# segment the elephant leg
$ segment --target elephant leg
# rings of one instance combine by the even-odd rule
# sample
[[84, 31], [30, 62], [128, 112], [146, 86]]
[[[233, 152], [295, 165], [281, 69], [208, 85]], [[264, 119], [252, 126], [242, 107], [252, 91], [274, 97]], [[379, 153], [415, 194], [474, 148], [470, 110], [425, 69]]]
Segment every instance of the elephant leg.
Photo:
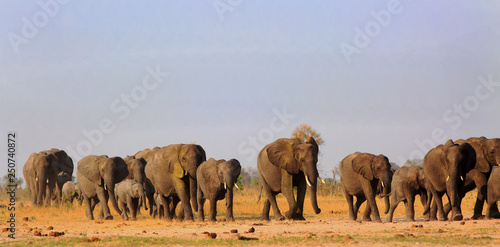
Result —
[[198, 213], [198, 220], [200, 221], [204, 221], [204, 195], [202, 189], [201, 191], [201, 187], [198, 187], [197, 194], [198, 210], [197, 215]]
[[129, 210], [131, 215], [131, 219], [134, 221], [138, 219], [136, 218], [137, 214], [137, 210], [139, 207], [139, 203], [138, 198], [134, 198], [134, 199], [131, 198], [129, 199], [130, 203], [127, 203], [128, 207]]
[[[283, 220], [285, 219], [283, 215], [281, 213], [277, 205], [276, 199], [275, 195], [268, 186], [264, 185], [263, 188], [265, 195], [266, 199], [265, 204], [266, 202], [266, 201], [270, 203], [270, 205], [273, 209], [274, 214], [275, 218], [279, 220]], [[264, 205], [263, 214], [266, 206], [267, 205]], [[261, 218], [264, 218], [264, 213], [262, 216]], [[267, 220], [269, 220], [269, 217], [267, 217]]]
[[362, 221], [372, 221], [370, 217], [371, 212], [371, 208], [368, 203], [367, 204], [363, 213], [363, 216]]
[[406, 221], [409, 222], [413, 222], [415, 221], [414, 216], [414, 205], [415, 197], [414, 195], [407, 197], [406, 210]]
[[85, 195], [84, 199], [86, 206], [86, 216], [88, 220], [94, 220], [94, 217], [92, 211], [93, 213], [92, 201], [89, 197], [88, 199]]
[[[294, 193], [293, 188], [293, 175], [287, 174], [289, 173], [284, 170], [282, 172], [281, 190], [283, 195], [287, 200], [289, 206], [289, 210], [285, 213], [285, 217], [288, 219], [292, 219], [292, 216], [297, 212], [298, 206], [293, 193]], [[271, 203], [273, 203], [272, 200]], [[305, 183], [305, 178], [304, 181]]]
[[190, 202], [189, 183], [189, 182], [185, 183], [184, 180], [178, 179], [180, 180], [174, 181], [174, 186], [181, 203], [182, 208], [184, 212], [184, 220], [193, 221], [193, 213]]
[[436, 192], [436, 194], [432, 196], [435, 198], [436, 205], [437, 207], [437, 212], [438, 220], [443, 221], [447, 220], [446, 213], [445, 215], [442, 199], [442, 195], [438, 195]]
[[210, 204], [210, 216], [209, 214], [210, 221], [216, 221], [217, 207], [217, 201], [215, 197], [214, 198], [210, 198], [209, 200]]
[[[373, 181], [365, 180], [363, 180], [362, 183], [363, 192], [364, 192], [367, 202], [367, 208], [369, 207], [370, 208], [369, 212], [373, 215], [373, 221], [376, 222], [381, 222], [381, 221], [378, 209], [375, 198], [375, 194], [377, 185], [377, 183], [373, 184]], [[369, 215], [365, 215], [367, 210], [365, 210], [364, 220], [369, 218]]]
[[304, 200], [306, 192], [306, 186], [305, 182], [302, 187], [300, 183], [298, 187], [297, 185], [297, 212], [294, 214], [293, 219], [298, 220], [305, 220], [304, 216], [303, 215]]
[[100, 214], [105, 220], [112, 220], [113, 218], [113, 217], [110, 213], [110, 212], [109, 208], [107, 204], [109, 195], [107, 193], [102, 187], [99, 187], [97, 190], [97, 195], [99, 200], [101, 204], [101, 209], [102, 215]]
[[[420, 201], [423, 207], [425, 208], [425, 207], [427, 203], [427, 196], [425, 191], [421, 191], [423, 192], [420, 192]], [[430, 219], [430, 212], [426, 212], [428, 213], [424, 214], [424, 221], [429, 221]]]
[[390, 207], [387, 218], [387, 222], [392, 222], [393, 220], [393, 214], [398, 205], [400, 201], [398, 199], [397, 201], [394, 195], [393, 198], [392, 198]]
[[169, 205], [169, 203], [166, 197], [160, 194], [160, 198], [161, 202], [159, 206], [158, 204], [158, 210], [160, 215], [161, 209], [163, 206], [163, 210], [166, 217], [164, 217], [166, 221], [171, 221], [172, 219], [172, 215], [168, 212], [170, 212]]
[[[355, 221], [357, 217], [357, 209], [356, 212], [355, 212], [353, 204], [353, 196], [349, 194], [348, 194], [347, 190], [344, 189], [344, 194], [348, 205], [349, 219]], [[359, 200], [359, 199], [360, 198], [356, 199]]]
[[261, 214], [261, 220], [266, 221], [270, 221], [269, 216], [270, 209], [271, 205], [270, 201], [266, 198], [265, 200], [264, 198], [264, 203], [263, 210]]
[[357, 220], [357, 216], [359, 209], [363, 202], [364, 203], [366, 201], [366, 197], [363, 195], [359, 195], [361, 196], [356, 196], [356, 202], [353, 207], [354, 216], [354, 220]]
[[119, 205], [119, 206], [122, 211], [121, 217], [125, 220], [128, 220], [127, 209], [127, 204], [121, 200], [120, 199], [118, 203]]

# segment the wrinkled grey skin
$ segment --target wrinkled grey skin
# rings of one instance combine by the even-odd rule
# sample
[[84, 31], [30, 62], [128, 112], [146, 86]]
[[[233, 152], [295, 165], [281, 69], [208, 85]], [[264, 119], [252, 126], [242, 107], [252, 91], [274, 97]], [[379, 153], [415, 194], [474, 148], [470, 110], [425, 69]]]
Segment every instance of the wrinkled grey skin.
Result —
[[64, 151], [53, 148], [54, 149], [42, 151], [38, 153], [32, 153], [29, 157], [23, 168], [23, 173], [30, 196], [31, 201], [33, 206], [40, 206], [43, 204], [49, 207], [56, 191], [57, 175], [63, 171], [72, 174], [73, 170], [73, 162], [69, 156]]
[[[373, 154], [357, 152], [347, 156], [341, 162], [339, 168], [340, 176], [349, 210], [349, 220], [357, 220], [357, 213], [362, 203], [366, 200], [368, 204], [365, 208], [363, 216], [363, 221], [371, 221], [370, 214], [373, 214], [373, 222], [381, 222], [379, 213], [375, 198], [379, 181], [382, 186], [382, 190], [385, 203], [385, 213], [388, 213], [390, 204], [389, 199], [389, 195], [391, 191], [392, 174], [391, 166], [387, 157], [383, 155], [374, 156]], [[356, 204], [353, 203], [353, 196], [357, 197]]]
[[79, 161], [77, 167], [77, 176], [80, 187], [83, 193], [86, 206], [86, 215], [88, 220], [94, 220], [93, 211], [97, 203], [101, 202], [101, 209], [98, 218], [101, 219], [103, 218], [107, 220], [113, 219], [108, 206], [108, 200], [110, 200], [114, 208], [119, 215], [123, 215], [118, 206], [115, 195], [115, 185], [125, 179], [128, 175], [127, 165], [123, 159], [119, 157], [114, 157], [110, 158], [105, 155], [99, 156], [93, 155], [89, 155]]
[[[126, 179], [131, 179], [139, 183], [144, 187], [142, 188], [146, 187], [146, 179], [145, 170], [146, 160], [143, 158], [136, 158], [133, 156], [128, 156], [123, 160], [126, 162], [129, 173], [129, 174]], [[141, 197], [140, 204], [138, 209], [140, 212], [140, 208], [143, 204], [146, 211], [148, 210], [146, 200], [146, 195], [144, 191], [141, 193], [142, 199]]]
[[159, 219], [161, 219], [165, 217], [166, 208], [164, 205], [163, 207], [161, 195], [159, 193], [155, 193], [154, 195], [155, 203], [153, 211], [153, 217], [154, 219], [157, 215]]
[[[454, 142], [460, 144], [467, 142], [473, 147], [476, 152], [476, 164], [474, 168], [466, 174], [465, 181], [465, 191], [466, 193], [477, 188], [477, 192], [476, 201], [473, 214], [472, 219], [477, 219], [481, 217], [484, 203], [487, 197], [487, 181], [490, 176], [492, 168], [500, 164], [500, 139], [496, 138], [488, 139], [484, 137], [472, 137], [465, 140], [458, 140]], [[497, 205], [493, 204], [491, 212], [495, 217], [500, 217]], [[449, 202], [444, 207], [445, 214], [447, 215], [451, 209]], [[430, 214], [433, 214], [435, 219], [435, 213], [432, 209]]]
[[447, 219], [442, 202], [442, 196], [446, 194], [447, 198], [451, 202], [452, 212], [452, 220], [458, 221], [463, 219], [461, 208], [461, 201], [465, 194], [464, 179], [467, 173], [473, 169], [476, 163], [476, 153], [470, 144], [466, 143], [460, 144], [455, 144], [452, 140], [448, 140], [444, 145], [440, 145], [430, 150], [424, 158], [423, 166], [428, 192], [428, 201], [424, 213], [428, 212], [433, 197], [436, 208], [437, 206], [438, 220], [445, 220]]
[[144, 189], [142, 185], [136, 181], [131, 179], [126, 179], [119, 183], [115, 185], [115, 192], [119, 206], [122, 212], [121, 216], [124, 220], [128, 220], [129, 218], [126, 211], [130, 211], [132, 221], [133, 220], [137, 220], [136, 215], [142, 200], [144, 199]]
[[407, 167], [409, 166], [403, 166], [394, 173], [391, 185], [391, 204], [388, 215], [387, 222], [392, 222], [394, 210], [396, 209], [398, 204], [402, 201], [404, 202], [406, 209], [406, 222], [414, 222], [414, 204], [416, 194], [420, 195], [420, 199], [423, 206], [425, 207], [427, 200], [427, 191], [425, 183], [425, 177], [424, 173], [423, 168], [415, 166]]
[[211, 221], [216, 221], [216, 216], [217, 212], [216, 208], [218, 200], [226, 199], [226, 221], [234, 221], [233, 210], [233, 188], [236, 184], [241, 171], [241, 166], [238, 160], [234, 159], [228, 160], [216, 160], [210, 157], [210, 159], [202, 163], [197, 170], [198, 190], [198, 218], [200, 221], [204, 221], [204, 203], [205, 199], [208, 199], [210, 203], [210, 210], [209, 217]]
[[490, 177], [487, 183], [488, 190], [487, 195], [487, 201], [488, 201], [486, 213], [485, 218], [488, 219], [492, 218], [492, 214], [491, 210], [494, 204], [496, 206], [498, 200], [499, 202], [500, 198], [500, 168], [497, 166], [492, 169]]
[[72, 181], [67, 181], [62, 187], [62, 202], [68, 202], [73, 203], [74, 198], [75, 200], [76, 198], [80, 206], [81, 204], [82, 206], [83, 199], [83, 195], [81, 191], [80, 186], [76, 183]]
[[[269, 221], [269, 213], [272, 205], [275, 217], [279, 220], [288, 219], [305, 220], [303, 216], [303, 209], [306, 190], [308, 190], [312, 207], [315, 213], [319, 214], [321, 211], [317, 203], [317, 184], [318, 172], [317, 168], [318, 154], [319, 150], [314, 138], [309, 138], [305, 143], [295, 138], [281, 138], [266, 146], [259, 152], [257, 160], [257, 168], [261, 184], [265, 197], [264, 205], [261, 216], [261, 220]], [[289, 208], [284, 218], [279, 209], [276, 200], [276, 194], [282, 193], [287, 200]], [[294, 187], [297, 187], [297, 196], [294, 195]]]
[[[151, 161], [147, 163], [145, 170], [146, 176], [154, 187], [155, 191], [162, 195], [163, 206], [168, 207], [167, 197], [179, 197], [182, 207], [185, 220], [193, 221], [193, 210], [198, 212], [197, 195], [197, 184], [196, 171], [199, 165], [206, 160], [206, 156], [205, 152], [201, 146], [193, 144], [173, 144], [160, 149], [155, 152]], [[171, 215], [167, 213], [167, 220], [171, 220]], [[167, 208], [166, 212], [170, 212], [169, 208]]]

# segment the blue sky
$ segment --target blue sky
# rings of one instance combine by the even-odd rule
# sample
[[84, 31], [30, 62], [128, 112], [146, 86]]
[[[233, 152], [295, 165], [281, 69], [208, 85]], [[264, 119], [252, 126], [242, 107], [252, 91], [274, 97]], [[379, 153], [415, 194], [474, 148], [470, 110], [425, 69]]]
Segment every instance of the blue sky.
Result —
[[[455, 139], [477, 136], [499, 137], [500, 75], [500, 4], [494, 1], [331, 1], [189, 1], [127, 1], [115, 2], [38, 1], [1, 1], [0, 6], [0, 99], [1, 133], [18, 132], [18, 169], [19, 175], [29, 154], [54, 147], [68, 150], [75, 162], [86, 153], [125, 156], [146, 148], [171, 144], [196, 142], [204, 147], [209, 158], [238, 158], [244, 167], [256, 167], [256, 160], [250, 153], [257, 152], [272, 139], [289, 136], [296, 126], [305, 122], [321, 133], [325, 141], [320, 162], [325, 177], [348, 154], [358, 151], [384, 154], [392, 161], [400, 165], [407, 159], [423, 154], [445, 137]], [[346, 57], [341, 44], [357, 48], [359, 52]], [[0, 157], [6, 157], [6, 136], [0, 145]], [[127, 104], [122, 97], [134, 94], [138, 101]], [[154, 80], [150, 71], [161, 70], [161, 81]], [[95, 134], [103, 121], [107, 133]], [[361, 47], [356, 46], [356, 39], [365, 36]], [[144, 89], [144, 78], [154, 89]], [[284, 121], [279, 121], [284, 111], [290, 116]], [[24, 39], [25, 43], [15, 43], [12, 37]], [[94, 133], [94, 141], [84, 133]]]

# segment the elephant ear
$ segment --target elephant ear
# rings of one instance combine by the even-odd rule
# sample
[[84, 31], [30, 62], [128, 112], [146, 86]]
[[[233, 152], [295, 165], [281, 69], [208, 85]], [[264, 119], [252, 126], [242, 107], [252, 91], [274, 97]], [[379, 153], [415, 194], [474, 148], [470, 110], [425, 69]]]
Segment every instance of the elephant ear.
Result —
[[237, 181], [238, 178], [241, 173], [241, 166], [238, 160], [234, 159], [230, 159], [232, 160], [226, 161], [232, 166], [230, 167], [234, 168], [232, 176], [233, 176], [234, 181]]
[[114, 162], [115, 166], [115, 171], [114, 175], [115, 183], [118, 183], [125, 179], [129, 174], [128, 168], [126, 162], [120, 157], [113, 157], [110, 159]]
[[366, 179], [371, 180], [373, 180], [374, 177], [372, 169], [372, 165], [374, 157], [373, 155], [365, 153], [362, 153], [358, 155], [352, 160], [352, 167], [354, 171], [355, 172], [361, 175]]
[[89, 155], [80, 160], [77, 164], [77, 171], [90, 181], [95, 184], [102, 185], [102, 181], [101, 176], [99, 170], [99, 161], [100, 157], [92, 155]]
[[444, 145], [442, 148], [443, 152], [442, 159], [442, 161], [447, 171], [449, 171], [449, 166], [447, 157], [448, 153], [448, 152], [450, 148], [455, 146], [455, 144], [450, 138]]
[[180, 178], [184, 177], [185, 173], [185, 171], [182, 167], [179, 158], [180, 153], [182, 145], [181, 144], [178, 144], [174, 145], [170, 145], [166, 147], [164, 151], [162, 151], [156, 152], [155, 157], [156, 160], [161, 162], [161, 159], [157, 159], [159, 155], [163, 157], [163, 158], [166, 162], [168, 172], [172, 173], [174, 177]]
[[196, 148], [200, 156], [200, 164], [205, 161], [206, 161], [206, 155], [205, 151], [200, 145], [196, 145]]
[[316, 155], [318, 154], [319, 150], [318, 144], [317, 143], [313, 137], [308, 137], [307, 141], [305, 142], [312, 145], [314, 149], [313, 149]]
[[418, 175], [419, 171], [418, 172], [418, 167], [414, 166], [412, 167], [410, 167], [409, 170], [410, 173], [408, 177], [408, 181], [409, 185], [413, 188], [419, 188], [419, 184], [418, 179], [419, 179]]
[[460, 147], [465, 154], [466, 152], [466, 163], [464, 169], [464, 173], [468, 173], [470, 171], [475, 168], [476, 162], [476, 152], [474, 148], [470, 144], [466, 142], [466, 143], [461, 144]]
[[487, 173], [489, 172], [491, 168], [485, 156], [485, 152], [487, 152], [488, 148], [487, 143], [487, 139], [483, 137], [482, 138], [478, 138], [478, 141], [472, 142], [469, 143], [472, 145], [476, 152], [476, 164], [475, 169], [483, 173]]
[[297, 174], [299, 171], [299, 167], [295, 159], [294, 152], [292, 145], [284, 139], [280, 139], [268, 145], [266, 150], [269, 161], [274, 165], [282, 169], [283, 169], [292, 174]]

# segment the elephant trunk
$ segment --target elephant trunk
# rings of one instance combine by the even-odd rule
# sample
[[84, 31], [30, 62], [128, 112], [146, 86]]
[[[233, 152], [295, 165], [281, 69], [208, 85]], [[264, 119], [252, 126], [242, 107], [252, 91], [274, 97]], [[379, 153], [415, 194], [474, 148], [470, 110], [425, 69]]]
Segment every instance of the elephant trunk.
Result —
[[384, 197], [384, 201], [385, 207], [384, 214], [387, 214], [389, 212], [390, 206], [390, 201], [389, 197], [390, 193], [390, 187], [389, 189], [387, 185], [386, 187], [384, 187], [383, 191], [384, 195], [388, 195]]
[[[46, 199], [47, 195], [47, 180], [48, 178], [46, 168], [45, 169], [41, 169], [41, 171], [37, 171], [36, 175], [35, 182], [37, 186], [36, 191], [36, 197], [37, 195], [36, 204], [38, 206], [42, 206], [45, 199]], [[50, 190], [49, 192], [49, 199], [51, 199], [50, 196], [51, 198]]]
[[[144, 210], [146, 211], [148, 210], [146, 201], [146, 197], [144, 189], [142, 191], [141, 189], [140, 201], [144, 206]], [[139, 206], [140, 208], [140, 205]]]
[[310, 199], [312, 207], [315, 213], [318, 214], [322, 211], [321, 210], [318, 206], [317, 201], [317, 183], [313, 183], [315, 184], [311, 184], [311, 186], [308, 186], [308, 192], [310, 196]]
[[198, 212], [197, 194], [197, 181], [195, 175], [193, 176], [189, 176], [190, 193], [191, 199], [192, 207], [195, 212]]
[[120, 210], [116, 200], [115, 193], [115, 184], [113, 179], [106, 179], [104, 183], [105, 189], [108, 191], [109, 199], [110, 200], [112, 205], [116, 212], [120, 215], [122, 215], [122, 211]]

